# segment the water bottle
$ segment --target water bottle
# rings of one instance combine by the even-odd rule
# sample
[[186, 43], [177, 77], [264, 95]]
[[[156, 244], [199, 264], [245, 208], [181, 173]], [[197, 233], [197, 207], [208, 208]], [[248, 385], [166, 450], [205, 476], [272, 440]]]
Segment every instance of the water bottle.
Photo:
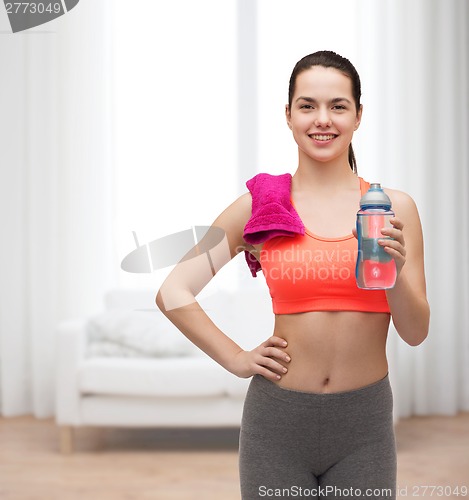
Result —
[[369, 189], [362, 197], [360, 201], [360, 209], [357, 214], [357, 221], [358, 253], [356, 265], [356, 281], [359, 288], [368, 289], [389, 289], [394, 286], [397, 274], [395, 260], [378, 243], [378, 239], [390, 238], [381, 234], [381, 229], [392, 226], [389, 220], [395, 215], [391, 208], [391, 200], [382, 189], [380, 183], [372, 183]]

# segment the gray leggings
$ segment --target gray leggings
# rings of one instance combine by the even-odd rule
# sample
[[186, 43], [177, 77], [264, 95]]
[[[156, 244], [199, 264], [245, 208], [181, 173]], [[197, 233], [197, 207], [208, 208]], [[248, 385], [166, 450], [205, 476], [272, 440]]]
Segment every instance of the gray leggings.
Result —
[[345, 392], [321, 394], [285, 389], [259, 375], [255, 375], [251, 381], [245, 401], [241, 427], [239, 462], [242, 500], [251, 500], [262, 498], [326, 498], [331, 499], [346, 498], [395, 499], [396, 481], [396, 453], [392, 414], [393, 399], [388, 377], [359, 389]]

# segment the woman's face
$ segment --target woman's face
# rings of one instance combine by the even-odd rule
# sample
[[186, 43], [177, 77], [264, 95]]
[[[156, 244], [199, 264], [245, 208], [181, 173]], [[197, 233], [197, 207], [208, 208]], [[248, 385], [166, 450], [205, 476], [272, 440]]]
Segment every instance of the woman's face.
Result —
[[300, 150], [309, 157], [317, 161], [324, 162], [335, 160], [342, 156], [348, 165], [348, 149], [354, 132], [358, 127], [360, 123], [362, 108], [357, 112], [352, 92], [352, 80], [337, 69], [314, 66], [302, 72], [297, 77], [291, 107], [286, 109], [287, 122], [293, 133], [294, 138]]

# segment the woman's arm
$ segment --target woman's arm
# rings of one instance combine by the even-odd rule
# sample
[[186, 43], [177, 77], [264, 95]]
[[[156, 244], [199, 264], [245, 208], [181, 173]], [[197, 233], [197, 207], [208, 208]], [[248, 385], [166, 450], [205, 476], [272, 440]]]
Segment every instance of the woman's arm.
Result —
[[428, 335], [430, 310], [426, 295], [426, 284], [424, 270], [424, 247], [421, 223], [417, 208], [412, 198], [403, 192], [392, 190], [385, 190], [391, 199], [396, 217], [390, 221], [394, 225], [392, 229], [382, 231], [383, 235], [391, 237], [395, 240], [384, 239], [379, 242], [391, 256], [395, 258], [398, 272], [398, 276], [394, 288], [386, 291], [387, 299], [389, 304], [394, 325], [401, 338], [410, 345], [415, 346], [423, 342]]
[[[243, 237], [243, 229], [251, 214], [251, 195], [247, 193], [239, 198], [219, 215], [203, 239], [175, 266], [162, 285], [156, 296], [156, 303], [161, 310], [187, 338], [227, 370], [241, 377], [248, 377], [258, 373], [271, 380], [278, 380], [285, 367], [274, 358], [288, 363], [287, 354], [278, 347], [285, 347], [284, 339], [273, 336], [251, 351], [245, 351], [219, 329], [211, 320], [198, 303], [195, 297], [221, 268], [241, 251], [248, 249]], [[220, 233], [223, 237], [220, 243]]]

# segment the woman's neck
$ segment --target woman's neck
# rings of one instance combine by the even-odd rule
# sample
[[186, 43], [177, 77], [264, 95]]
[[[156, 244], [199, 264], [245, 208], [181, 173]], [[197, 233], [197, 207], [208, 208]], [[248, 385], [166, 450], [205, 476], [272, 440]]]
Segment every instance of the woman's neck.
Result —
[[314, 161], [309, 157], [303, 158], [300, 151], [298, 168], [292, 178], [293, 188], [297, 190], [318, 190], [327, 189], [329, 192], [346, 188], [355, 189], [357, 185], [357, 176], [352, 170], [348, 162], [348, 157], [340, 157], [330, 162], [322, 162]]

